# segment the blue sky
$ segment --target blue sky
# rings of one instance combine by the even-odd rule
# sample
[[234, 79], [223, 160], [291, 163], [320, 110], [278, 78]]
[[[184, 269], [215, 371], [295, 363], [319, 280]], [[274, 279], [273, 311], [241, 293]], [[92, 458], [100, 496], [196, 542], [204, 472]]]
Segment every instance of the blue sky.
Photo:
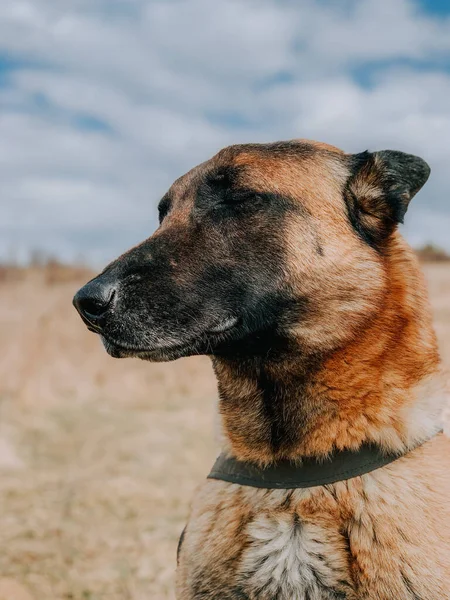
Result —
[[24, 260], [35, 248], [71, 261], [79, 256], [100, 265], [151, 233], [156, 224], [156, 203], [174, 179], [227, 144], [246, 141], [265, 141], [303, 137], [323, 140], [353, 152], [370, 149], [394, 148], [422, 155], [432, 166], [432, 179], [414, 201], [406, 221], [405, 234], [415, 246], [432, 240], [450, 250], [450, 1], [439, 0], [199, 0], [1, 0], [0, 11], [0, 257], [15, 256]]
[[450, 3], [446, 0], [420, 0], [419, 4], [423, 9], [426, 12], [438, 15], [450, 15]]

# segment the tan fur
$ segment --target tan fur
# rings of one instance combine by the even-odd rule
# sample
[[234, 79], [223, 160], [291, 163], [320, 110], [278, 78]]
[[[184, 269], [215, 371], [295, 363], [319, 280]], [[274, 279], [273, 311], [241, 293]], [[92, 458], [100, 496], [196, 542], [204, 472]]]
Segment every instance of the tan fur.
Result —
[[[279, 386], [276, 426], [289, 433], [275, 446], [273, 442], [274, 421], [267, 411], [256, 368], [230, 359], [212, 358], [220, 392], [219, 410], [224, 449], [238, 458], [264, 465], [285, 457], [298, 461], [304, 456], [326, 456], [337, 448], [356, 448], [370, 440], [389, 450], [408, 452], [403, 458], [371, 473], [335, 484], [294, 491], [256, 489], [207, 479], [197, 491], [181, 548], [177, 580], [177, 597], [181, 600], [408, 600], [450, 600], [450, 440], [438, 432], [445, 395], [441, 382], [439, 359], [424, 282], [415, 256], [396, 230], [388, 235], [381, 253], [354, 234], [345, 208], [343, 191], [350, 174], [344, 153], [333, 147], [308, 141], [302, 161], [290, 154], [265, 153], [251, 147], [230, 147], [177, 182], [171, 192], [178, 197], [194, 197], [196, 182], [212, 165], [233, 164], [242, 168], [241, 183], [255, 190], [279, 193], [301, 202], [303, 212], [287, 223], [283, 235], [287, 258], [282, 276], [295, 290], [297, 297], [317, 300], [308, 304], [305, 316], [292, 326], [292, 353], [284, 361], [269, 360], [264, 366], [266, 375]], [[382, 194], [378, 178], [370, 171], [354, 179], [350, 190], [377, 211]], [[379, 227], [378, 214], [363, 214], [369, 228]], [[171, 218], [184, 220], [187, 211]], [[373, 166], [382, 168], [375, 158]]]
[[[448, 500], [450, 489], [450, 471], [442, 459], [450, 450], [450, 441], [441, 435], [394, 463], [370, 474], [332, 485], [290, 492], [277, 490], [267, 491], [209, 480], [198, 491], [182, 548], [178, 577], [178, 595], [180, 599], [203, 598], [266, 598], [334, 598], [386, 600], [450, 599], [450, 509]], [[317, 576], [326, 587], [337, 591], [343, 595], [327, 594], [316, 583]], [[259, 594], [258, 588], [265, 585], [267, 589]], [[283, 544], [277, 546], [277, 536]]]
[[[372, 440], [393, 451], [414, 445], [418, 438], [410, 427], [407, 432], [404, 427], [404, 410], [417, 401], [413, 391], [418, 382], [437, 371], [438, 359], [437, 346], [422, 274], [414, 254], [396, 231], [390, 240], [388, 252], [382, 257], [353, 235], [344, 210], [341, 190], [344, 173], [341, 167], [323, 173], [326, 157], [319, 156], [293, 167], [286, 161], [270, 170], [271, 184], [285, 193], [290, 186], [297, 186], [297, 194], [320, 225], [314, 234], [309, 223], [293, 222], [286, 235], [293, 263], [286, 265], [286, 277], [292, 280], [292, 271], [296, 272], [298, 295], [316, 298], [316, 310], [300, 322], [293, 333], [301, 339], [303, 354], [306, 343], [310, 351], [339, 349], [331, 353], [319, 370], [308, 382], [307, 394], [311, 406], [308, 410], [308, 432], [303, 426], [303, 440], [282, 454], [284, 458], [329, 453], [333, 448], [356, 447], [364, 440]], [[214, 363], [219, 382], [219, 388], [226, 398], [220, 407], [227, 439], [234, 454], [239, 458], [265, 463], [273, 460], [272, 450], [263, 448], [266, 437], [265, 425], [255, 412], [259, 410], [255, 398], [258, 393], [255, 380], [217, 359]], [[296, 377], [300, 367], [298, 357], [293, 356], [291, 363], [275, 364], [274, 375], [287, 383]], [[263, 159], [250, 171], [262, 187], [262, 173], [268, 174], [266, 164], [270, 159]], [[312, 246], [322, 241], [325, 248], [323, 260], [318, 261]], [[334, 403], [339, 406], [339, 415], [330, 409]], [[299, 411], [293, 406], [293, 419], [299, 416]], [[362, 324], [367, 321], [371, 324], [361, 329]]]

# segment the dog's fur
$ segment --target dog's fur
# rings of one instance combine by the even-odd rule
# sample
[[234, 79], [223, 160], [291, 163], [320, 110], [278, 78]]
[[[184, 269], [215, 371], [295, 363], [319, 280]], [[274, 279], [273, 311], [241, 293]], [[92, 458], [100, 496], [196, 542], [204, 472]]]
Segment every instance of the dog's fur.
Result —
[[220, 393], [219, 410], [223, 448], [237, 458], [265, 465], [282, 458], [325, 457], [335, 449], [354, 448], [369, 440], [388, 450], [405, 452], [432, 436], [430, 440], [384, 468], [351, 480], [304, 490], [262, 490], [206, 479], [195, 496], [191, 516], [179, 546], [177, 592], [179, 600], [431, 600], [450, 599], [450, 441], [438, 432], [445, 395], [441, 381], [438, 351], [423, 279], [415, 256], [397, 231], [411, 199], [428, 178], [429, 168], [420, 158], [393, 151], [349, 155], [328, 145], [304, 140], [274, 144], [233, 146], [222, 151], [175, 182], [160, 204], [161, 226], [151, 238], [118, 259], [86, 287], [104, 285], [114, 288], [114, 296], [100, 319], [77, 305], [85, 321], [102, 335], [106, 348], [114, 356], [136, 356], [151, 360], [169, 360], [196, 353], [211, 355]]

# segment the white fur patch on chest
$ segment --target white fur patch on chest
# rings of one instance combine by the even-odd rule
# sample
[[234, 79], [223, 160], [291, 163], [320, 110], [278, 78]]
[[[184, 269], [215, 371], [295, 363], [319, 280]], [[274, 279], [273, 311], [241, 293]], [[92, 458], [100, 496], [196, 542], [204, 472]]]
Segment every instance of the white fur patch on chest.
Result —
[[258, 515], [248, 527], [249, 546], [243, 556], [240, 572], [244, 589], [250, 591], [251, 597], [266, 600], [334, 600], [347, 597], [342, 591], [342, 581], [345, 577], [345, 568], [341, 557], [327, 540], [325, 530], [314, 524], [302, 522], [295, 514], [272, 514]]

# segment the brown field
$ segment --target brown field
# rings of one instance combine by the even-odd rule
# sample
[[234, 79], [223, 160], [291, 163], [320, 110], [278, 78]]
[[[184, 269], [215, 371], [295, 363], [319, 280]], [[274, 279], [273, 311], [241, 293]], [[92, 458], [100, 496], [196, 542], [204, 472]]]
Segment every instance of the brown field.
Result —
[[[213, 439], [216, 386], [207, 358], [187, 359], [164, 365], [154, 365], [134, 360], [115, 361], [105, 353], [98, 338], [85, 329], [71, 305], [72, 294], [88, 276], [86, 272], [51, 266], [26, 270], [0, 269], [0, 460], [0, 600], [101, 600], [163, 600], [174, 597], [173, 584], [177, 540], [186, 520], [192, 491], [207, 473], [216, 452]], [[442, 353], [446, 363], [450, 365], [450, 263], [425, 265]]]

